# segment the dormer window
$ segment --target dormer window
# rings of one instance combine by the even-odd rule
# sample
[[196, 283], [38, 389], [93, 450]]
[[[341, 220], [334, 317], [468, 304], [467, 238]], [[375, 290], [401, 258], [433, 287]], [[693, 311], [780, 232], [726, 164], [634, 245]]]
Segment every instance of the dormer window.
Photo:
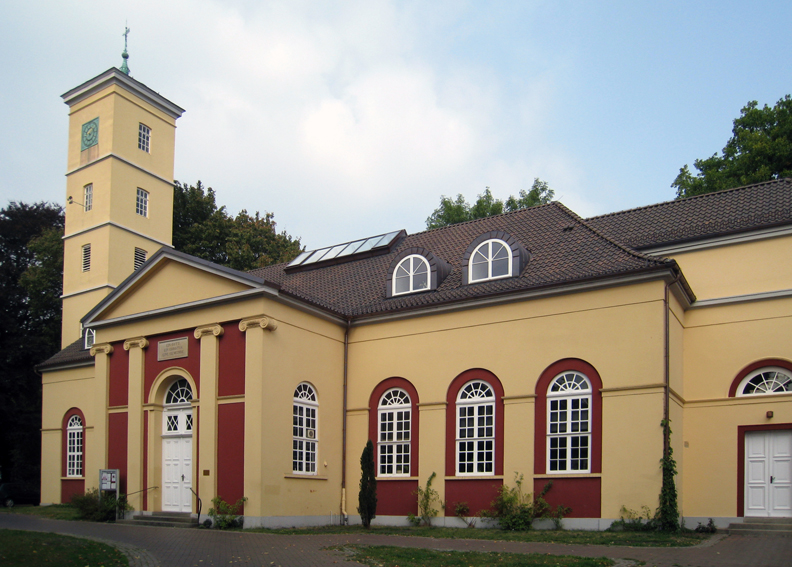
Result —
[[410, 255], [403, 259], [397, 266], [393, 274], [392, 287], [393, 285], [393, 296], [398, 295], [412, 293], [429, 289], [429, 265], [426, 259], [420, 255]]
[[469, 266], [469, 282], [472, 283], [512, 276], [512, 266], [511, 249], [504, 241], [493, 239], [484, 242], [477, 247], [472, 254]]
[[95, 330], [91, 329], [86, 329], [85, 331], [84, 344], [84, 348], [87, 349], [91, 348], [95, 342]]

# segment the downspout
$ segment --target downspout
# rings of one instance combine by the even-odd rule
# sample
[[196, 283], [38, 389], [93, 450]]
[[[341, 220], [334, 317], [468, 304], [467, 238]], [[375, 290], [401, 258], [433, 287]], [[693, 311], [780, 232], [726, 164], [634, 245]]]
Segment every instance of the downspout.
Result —
[[671, 286], [678, 283], [680, 277], [678, 273], [673, 280], [665, 284], [664, 291], [664, 377], [664, 404], [663, 419], [665, 424], [663, 434], [664, 439], [663, 446], [663, 456], [667, 457], [670, 444], [670, 314], [669, 291]]
[[348, 387], [347, 383], [348, 375], [348, 355], [350, 320], [347, 318], [344, 340], [343, 380], [343, 396], [342, 435], [342, 469], [341, 492], [341, 506], [342, 524], [348, 524], [348, 515], [346, 509], [346, 472], [347, 436], [346, 432], [347, 428], [347, 393]]

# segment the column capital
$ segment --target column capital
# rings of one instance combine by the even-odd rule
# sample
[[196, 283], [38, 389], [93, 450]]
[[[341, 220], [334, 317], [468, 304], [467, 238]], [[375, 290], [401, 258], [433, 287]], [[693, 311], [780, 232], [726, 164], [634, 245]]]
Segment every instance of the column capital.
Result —
[[123, 346], [124, 350], [129, 351], [130, 349], [135, 347], [143, 349], [147, 348], [149, 345], [149, 341], [144, 337], [138, 337], [125, 340]]
[[204, 336], [212, 335], [216, 337], [223, 335], [224, 331], [223, 327], [217, 323], [206, 325], [197, 327], [194, 331], [194, 336], [196, 339], [200, 339]]
[[239, 324], [239, 330], [245, 332], [250, 328], [259, 327], [268, 331], [273, 331], [277, 329], [277, 322], [272, 318], [265, 316], [258, 316], [242, 319]]
[[94, 358], [98, 354], [104, 354], [108, 355], [113, 352], [114, 348], [111, 344], [107, 343], [99, 343], [93, 345], [90, 349], [90, 353]]

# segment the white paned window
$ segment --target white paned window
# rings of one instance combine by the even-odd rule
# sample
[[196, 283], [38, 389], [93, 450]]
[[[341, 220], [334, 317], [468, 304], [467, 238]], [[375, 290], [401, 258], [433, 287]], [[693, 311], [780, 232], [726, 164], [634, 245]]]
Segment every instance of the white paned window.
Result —
[[146, 217], [148, 216], [149, 193], [141, 188], [137, 188], [136, 201], [136, 214]]
[[67, 477], [83, 477], [83, 423], [81, 418], [77, 415], [72, 415], [67, 424]]
[[399, 388], [394, 388], [385, 392], [380, 400], [378, 410], [378, 459], [379, 463], [378, 476], [410, 476], [411, 402], [408, 393]]
[[460, 390], [456, 403], [457, 407], [457, 475], [494, 475], [495, 423], [495, 397], [491, 386], [485, 382], [476, 380], [468, 383]]
[[747, 375], [741, 382], [737, 390], [737, 396], [765, 395], [782, 394], [792, 392], [792, 373], [788, 370], [778, 367], [766, 367], [753, 372]]
[[139, 149], [146, 152], [150, 152], [150, 147], [151, 129], [147, 126], [141, 123], [139, 125], [139, 132], [138, 145]]
[[301, 474], [315, 475], [316, 473], [318, 431], [317, 426], [318, 403], [316, 393], [313, 387], [306, 383], [302, 383], [295, 389], [293, 401], [293, 450], [292, 457], [294, 473]]
[[91, 243], [82, 246], [81, 263], [82, 271], [86, 272], [90, 271], [91, 265]]
[[419, 255], [410, 255], [403, 259], [396, 268], [393, 274], [393, 295], [397, 295], [410, 293], [425, 290], [429, 288], [429, 281], [430, 273], [428, 263], [424, 257]]
[[165, 396], [165, 408], [163, 414], [163, 435], [182, 435], [191, 434], [193, 427], [193, 420], [191, 402], [193, 395], [191, 387], [189, 383], [186, 379], [182, 378], [174, 382], [168, 389]]
[[93, 200], [93, 188], [92, 184], [84, 185], [84, 210], [87, 212], [92, 210]]
[[496, 279], [511, 276], [512, 268], [512, 259], [510, 247], [504, 242], [500, 240], [488, 240], [478, 246], [474, 251], [470, 258], [468, 279], [469, 283]]
[[547, 469], [548, 473], [590, 472], [591, 434], [591, 394], [592, 390], [589, 380], [583, 375], [577, 372], [569, 371], [558, 375], [550, 384], [547, 394], [548, 415], [547, 424]]
[[147, 251], [139, 248], [135, 247], [134, 252], [134, 270], [138, 270], [145, 262], [147, 258]]
[[84, 348], [87, 349], [91, 348], [95, 342], [95, 330], [91, 329], [86, 329], [84, 339]]

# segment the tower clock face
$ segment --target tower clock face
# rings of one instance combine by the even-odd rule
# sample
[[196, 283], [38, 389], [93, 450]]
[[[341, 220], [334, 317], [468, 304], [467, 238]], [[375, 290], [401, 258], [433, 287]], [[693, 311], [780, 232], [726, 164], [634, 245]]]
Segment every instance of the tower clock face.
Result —
[[82, 125], [81, 142], [81, 151], [85, 150], [97, 144], [98, 142], [98, 129], [99, 119], [98, 117]]

